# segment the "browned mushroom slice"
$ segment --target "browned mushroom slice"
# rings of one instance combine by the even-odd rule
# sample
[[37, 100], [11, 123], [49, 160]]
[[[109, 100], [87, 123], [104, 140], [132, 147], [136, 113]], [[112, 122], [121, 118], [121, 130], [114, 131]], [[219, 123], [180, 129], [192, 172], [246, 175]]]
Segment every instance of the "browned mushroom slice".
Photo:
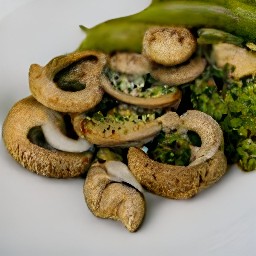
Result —
[[92, 51], [87, 51], [83, 52], [77, 52], [57, 57], [50, 61], [47, 65], [43, 67], [37, 64], [33, 64], [30, 66], [29, 77], [29, 84], [32, 95], [42, 104], [54, 110], [62, 112], [82, 112], [95, 106], [101, 99], [104, 93], [100, 85], [100, 78], [102, 70], [106, 62], [106, 57], [103, 53]]
[[194, 80], [200, 75], [201, 75], [204, 70], [206, 66], [206, 60], [198, 57], [191, 59], [188, 63], [174, 67], [159, 66], [159, 65], [152, 68], [151, 75], [156, 79], [166, 84], [171, 85], [177, 86], [180, 85], [190, 82]]
[[256, 73], [256, 53], [254, 52], [238, 46], [226, 43], [222, 43], [214, 45], [213, 46], [213, 50], [212, 55], [218, 67], [223, 67], [227, 64], [229, 64], [235, 67], [234, 71], [232, 72], [232, 76], [235, 78], [239, 79], [239, 78], [251, 75], [255, 75]]
[[201, 140], [201, 146], [195, 151], [193, 156], [192, 156], [190, 165], [196, 165], [205, 161], [213, 156], [223, 145], [223, 133], [219, 125], [211, 116], [204, 113], [200, 111], [194, 110], [190, 110], [185, 113], [179, 117], [175, 112], [169, 112], [158, 119], [162, 122], [162, 129], [167, 132], [174, 129], [180, 130], [181, 132], [185, 133], [188, 131], [192, 131], [198, 134]]
[[148, 59], [141, 54], [122, 52], [114, 55], [110, 58], [109, 67], [105, 68], [105, 77], [102, 78], [102, 85], [104, 89], [108, 94], [122, 102], [146, 108], [161, 108], [169, 106], [173, 106], [179, 102], [181, 98], [181, 92], [178, 88], [160, 83], [150, 76], [151, 65]]
[[117, 146], [126, 147], [144, 144], [152, 139], [161, 129], [161, 125], [157, 118], [158, 111], [153, 110], [151, 111], [124, 104], [121, 104], [111, 109], [104, 115], [99, 111], [90, 115], [86, 113], [73, 116], [73, 125], [76, 132], [80, 137], [84, 138], [91, 143], [99, 146], [110, 147], [115, 147]]
[[[137, 188], [141, 188], [140, 184], [137, 182], [129, 171], [126, 165], [121, 162], [111, 161], [108, 165], [95, 163], [89, 170], [84, 184], [84, 196], [88, 207], [95, 216], [102, 218], [109, 218], [115, 220], [121, 221], [126, 228], [131, 232], [135, 232], [141, 225], [143, 221], [145, 213], [145, 200], [141, 190], [134, 187], [134, 183]], [[119, 168], [116, 170], [110, 170], [113, 168]]]
[[192, 55], [195, 52], [197, 44], [196, 40], [191, 32], [187, 28], [179, 27], [150, 27], [145, 33], [143, 40], [143, 54], [152, 61], [166, 66], [172, 66], [180, 64], [188, 60]]
[[[14, 159], [27, 169], [38, 174], [45, 176], [59, 178], [66, 178], [78, 176], [86, 172], [89, 167], [92, 160], [92, 153], [88, 149], [92, 146], [84, 140], [84, 141], [72, 139], [64, 136], [61, 132], [64, 132], [64, 125], [61, 116], [56, 112], [45, 107], [30, 96], [16, 103], [9, 112], [3, 124], [3, 139], [7, 149]], [[70, 152], [70, 148], [73, 152]]]
[[204, 162], [197, 165], [189, 166], [176, 166], [157, 162], [151, 159], [140, 149], [132, 147], [128, 152], [128, 159], [129, 167], [131, 171], [141, 185], [151, 192], [161, 196], [173, 199], [187, 199], [192, 197], [202, 190], [217, 182], [225, 173], [227, 168], [227, 165], [224, 153], [221, 151], [217, 151], [211, 158]]
[[[202, 189], [214, 183], [223, 176], [227, 168], [226, 158], [222, 150], [223, 137], [221, 129], [215, 121], [209, 116], [199, 111], [191, 110], [179, 117], [175, 112], [169, 112], [158, 119], [162, 120], [163, 132], [171, 134], [175, 130], [183, 136], [189, 131], [196, 132], [201, 140], [197, 150], [192, 149], [192, 153], [191, 157], [186, 165], [181, 165], [167, 164], [165, 161], [161, 162], [157, 161], [153, 158], [151, 159], [152, 154], [145, 154], [141, 149], [135, 148], [130, 148], [128, 154], [128, 164], [129, 168], [139, 182], [149, 190], [159, 195], [176, 199], [182, 199], [192, 197]], [[164, 156], [169, 156], [169, 141], [164, 141], [164, 147], [158, 148], [157, 152]], [[179, 152], [186, 152], [185, 149], [181, 148]]]
[[[103, 78], [102, 81], [102, 85], [104, 89], [108, 94], [117, 99], [125, 103], [131, 104], [145, 108], [162, 108], [172, 106], [180, 102], [182, 94], [180, 90], [178, 88], [174, 87], [167, 88], [166, 89], [164, 85], [160, 85], [157, 87], [155, 87], [155, 93], [154, 92], [154, 87], [151, 87], [150, 89], [152, 93], [157, 95], [157, 96], [142, 97], [136, 96], [132, 96], [131, 94], [125, 93], [120, 90], [115, 88], [107, 78]], [[162, 91], [167, 91], [167, 93], [165, 94], [160, 92]]]

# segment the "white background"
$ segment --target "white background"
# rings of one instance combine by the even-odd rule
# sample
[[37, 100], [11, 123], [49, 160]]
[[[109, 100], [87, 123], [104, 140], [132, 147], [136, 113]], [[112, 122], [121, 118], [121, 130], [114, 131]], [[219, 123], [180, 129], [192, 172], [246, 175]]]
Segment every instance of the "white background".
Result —
[[[143, 225], [137, 233], [131, 234], [119, 223], [109, 220], [98, 219], [92, 215], [85, 204], [82, 192], [83, 179], [60, 180], [50, 179], [30, 173], [15, 162], [6, 151], [1, 137], [0, 142], [0, 256], [44, 256], [117, 255], [128, 256], [132, 255], [187, 256], [255, 256], [256, 246], [255, 240], [256, 236], [256, 173], [244, 173], [233, 166], [220, 182], [190, 200], [178, 201], [165, 199], [146, 193], [147, 213]], [[89, 0], [0, 0], [0, 128], [9, 109], [15, 102], [29, 94], [27, 79], [28, 68], [31, 63], [45, 64], [53, 57], [66, 52], [72, 51], [80, 42], [84, 36], [77, 26], [82, 24], [90, 26], [107, 19], [121, 15], [126, 15], [147, 6], [150, 1], [142, 0], [111, 0], [107, 1]]]

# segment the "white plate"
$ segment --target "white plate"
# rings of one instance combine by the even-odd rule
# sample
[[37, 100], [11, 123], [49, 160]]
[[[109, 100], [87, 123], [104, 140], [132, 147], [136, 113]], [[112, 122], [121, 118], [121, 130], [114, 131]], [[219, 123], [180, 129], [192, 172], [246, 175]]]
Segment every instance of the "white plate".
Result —
[[[191, 255], [246, 256], [255, 254], [256, 246], [255, 240], [256, 234], [256, 172], [244, 173], [233, 166], [224, 178], [211, 188], [203, 192], [192, 199], [181, 201], [169, 200], [146, 193], [147, 213], [142, 227], [135, 233], [130, 233], [118, 222], [100, 219], [93, 216], [85, 204], [82, 191], [83, 179], [60, 180], [45, 178], [29, 172], [16, 163], [6, 151], [1, 138], [0, 155], [0, 255], [38, 255], [106, 255]], [[28, 71], [30, 63], [46, 64], [52, 57], [74, 50], [84, 37], [78, 26], [82, 24], [89, 27], [107, 19], [133, 13], [142, 9], [148, 5], [150, 1], [146, 0], [110, 0], [106, 1], [94, 0], [47, 0], [41, 1], [37, 0], [20, 7], [0, 22], [0, 123], [1, 127], [8, 111], [15, 102], [29, 94], [28, 83]]]

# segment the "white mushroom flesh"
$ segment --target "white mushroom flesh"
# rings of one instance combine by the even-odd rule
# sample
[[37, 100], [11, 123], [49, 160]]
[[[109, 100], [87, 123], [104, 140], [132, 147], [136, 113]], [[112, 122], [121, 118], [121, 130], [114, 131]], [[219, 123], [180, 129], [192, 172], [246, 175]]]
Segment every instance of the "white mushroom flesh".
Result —
[[110, 175], [110, 179], [114, 181], [120, 182], [124, 182], [129, 184], [141, 192], [143, 192], [143, 188], [130, 171], [127, 165], [123, 163], [120, 161], [107, 161], [105, 164], [106, 169], [108, 174]]
[[78, 140], [72, 139], [64, 135], [56, 124], [51, 120], [49, 120], [49, 121], [42, 125], [41, 127], [46, 140], [48, 144], [49, 144], [56, 149], [67, 152], [83, 152], [89, 150], [93, 145], [86, 141], [86, 140], [82, 138], [76, 139]]

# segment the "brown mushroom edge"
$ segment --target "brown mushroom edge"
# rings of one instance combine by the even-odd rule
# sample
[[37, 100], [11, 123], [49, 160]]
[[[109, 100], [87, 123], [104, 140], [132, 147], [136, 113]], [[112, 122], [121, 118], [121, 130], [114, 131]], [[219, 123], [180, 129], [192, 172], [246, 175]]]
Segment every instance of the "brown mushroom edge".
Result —
[[104, 93], [100, 85], [100, 79], [103, 68], [107, 60], [107, 56], [101, 52], [91, 51], [86, 51], [82, 52], [76, 52], [54, 58], [45, 66], [41, 66], [37, 64], [31, 64], [29, 72], [29, 85], [32, 95], [42, 104], [51, 109], [62, 112], [82, 112], [93, 107], [100, 102]]
[[147, 122], [143, 122], [142, 119], [139, 123], [135, 123], [132, 121], [120, 122], [108, 122], [94, 121], [87, 119], [86, 114], [82, 114], [72, 115], [72, 121], [74, 129], [79, 136], [79, 137], [84, 138], [91, 143], [98, 146], [103, 147], [124, 147], [137, 146], [142, 145], [153, 139], [161, 130], [161, 123], [156, 119], [152, 121]]
[[[32, 96], [26, 98], [21, 100], [14, 105], [9, 112], [4, 122], [2, 133], [4, 143], [9, 153], [17, 162], [30, 171], [43, 176], [58, 178], [69, 178], [79, 176], [87, 172], [92, 160], [93, 154], [87, 150], [87, 152], [75, 153], [60, 151], [53, 148], [45, 142], [41, 128], [42, 125], [46, 123], [49, 117], [48, 112], [50, 110], [35, 100]], [[37, 137], [36, 139], [32, 137]]]
[[223, 151], [217, 151], [213, 157], [204, 162], [197, 165], [189, 166], [178, 166], [165, 164], [157, 162], [151, 159], [139, 148], [131, 147], [128, 152], [128, 164], [129, 168], [141, 185], [154, 194], [172, 199], [187, 199], [192, 197], [204, 189], [205, 189], [217, 182], [225, 173], [227, 169], [227, 163]]
[[102, 86], [105, 92], [112, 96], [114, 98], [121, 101], [122, 102], [138, 106], [140, 107], [152, 109], [157, 108], [161, 108], [174, 106], [181, 101], [182, 94], [181, 92], [177, 87], [175, 91], [162, 96], [145, 98], [130, 95], [114, 88], [111, 83], [107, 77], [102, 77]]
[[223, 136], [220, 128], [214, 120], [209, 116], [199, 111], [191, 110], [179, 117], [175, 112], [169, 112], [160, 118], [162, 122], [163, 130], [168, 133], [171, 129], [191, 130], [197, 132], [202, 141], [202, 145], [195, 152], [188, 166], [179, 166], [161, 163], [149, 158], [149, 156], [139, 148], [134, 147], [130, 147], [128, 151], [128, 163], [129, 169], [142, 186], [146, 188], [149, 191], [161, 196], [173, 199], [186, 199], [194, 196], [203, 189], [208, 187], [218, 181], [225, 173], [227, 169], [227, 161], [222, 149], [223, 145]]
[[205, 69], [207, 63], [205, 59], [198, 57], [194, 57], [189, 60], [181, 65], [169, 67], [165, 66], [157, 65], [153, 65], [151, 73], [152, 77], [166, 84], [174, 86], [178, 86], [186, 83], [194, 81], [197, 77], [201, 75]]

